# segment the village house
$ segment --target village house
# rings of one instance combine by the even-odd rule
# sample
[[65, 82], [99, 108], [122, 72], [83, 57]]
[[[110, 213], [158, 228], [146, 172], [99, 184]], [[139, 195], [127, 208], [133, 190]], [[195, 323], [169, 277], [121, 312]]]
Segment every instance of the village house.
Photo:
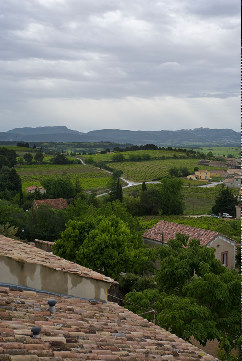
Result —
[[151, 247], [160, 246], [167, 243], [169, 239], [174, 239], [178, 233], [183, 234], [189, 236], [189, 240], [194, 239], [199, 240], [201, 245], [208, 247], [211, 247], [215, 249], [215, 256], [222, 264], [230, 269], [235, 268], [236, 241], [224, 236], [217, 232], [199, 228], [184, 225], [171, 222], [163, 221], [159, 221], [155, 226], [144, 233], [143, 236], [144, 242]]
[[220, 178], [220, 177], [224, 177], [226, 176], [226, 172], [225, 170], [221, 170], [213, 169], [214, 170], [210, 170], [210, 176], [211, 178], [215, 177]]
[[46, 192], [46, 191], [43, 187], [35, 186], [31, 186], [26, 188], [26, 193], [28, 193], [32, 194], [36, 192], [39, 192], [41, 194], [45, 194]]
[[110, 278], [74, 263], [65, 260], [27, 244], [0, 235], [0, 360], [17, 361], [32, 361], [51, 360], [56, 361], [77, 359], [82, 360], [111, 360], [116, 361], [127, 360], [168, 360], [185, 361], [189, 359], [196, 361], [219, 361], [216, 357], [209, 355], [204, 351], [124, 308], [115, 303], [107, 302], [107, 292], [109, 287], [114, 281]]
[[52, 199], [34, 200], [33, 203], [33, 209], [36, 208], [37, 208], [42, 205], [46, 205], [54, 209], [63, 209], [68, 207], [68, 203], [66, 199], [60, 198], [56, 198], [58, 199]]
[[235, 176], [233, 177], [224, 179], [223, 181], [224, 185], [228, 187], [240, 189], [241, 185], [241, 177], [239, 176]]
[[227, 175], [229, 176], [233, 176], [238, 175], [236, 176], [241, 176], [241, 169], [237, 168], [231, 168], [227, 169]]
[[196, 179], [201, 180], [209, 180], [211, 178], [210, 171], [204, 170], [198, 170], [200, 171], [195, 171], [195, 175]]

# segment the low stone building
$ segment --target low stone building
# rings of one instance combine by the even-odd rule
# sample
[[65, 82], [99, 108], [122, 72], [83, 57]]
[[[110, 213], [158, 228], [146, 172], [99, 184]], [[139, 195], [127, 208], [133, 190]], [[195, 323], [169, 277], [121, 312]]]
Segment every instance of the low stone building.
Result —
[[241, 180], [240, 176], [235, 176], [233, 177], [224, 179], [223, 182], [227, 187], [240, 189], [241, 187]]
[[241, 169], [239, 168], [230, 168], [228, 169], [227, 170], [227, 175], [230, 176], [235, 176], [233, 175], [241, 176]]
[[0, 282], [11, 284], [24, 286], [40, 290], [50, 291], [60, 294], [75, 296], [82, 298], [106, 301], [109, 287], [115, 282], [112, 279], [92, 270], [69, 261], [28, 244], [2, 236], [0, 236]]
[[143, 234], [143, 238], [145, 243], [152, 247], [161, 245], [167, 243], [169, 239], [174, 239], [178, 233], [183, 234], [189, 236], [189, 240], [194, 239], [199, 240], [201, 245], [208, 247], [211, 247], [215, 249], [215, 257], [220, 260], [222, 264], [230, 269], [235, 268], [236, 241], [224, 236], [217, 232], [199, 228], [184, 225], [171, 222], [164, 221], [160, 221], [152, 228], [147, 231]]

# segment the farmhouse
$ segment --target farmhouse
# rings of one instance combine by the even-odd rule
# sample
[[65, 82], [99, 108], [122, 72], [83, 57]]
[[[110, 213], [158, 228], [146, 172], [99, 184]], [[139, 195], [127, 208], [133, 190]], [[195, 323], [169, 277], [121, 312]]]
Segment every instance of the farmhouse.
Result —
[[66, 199], [60, 198], [56, 198], [58, 199], [52, 199], [34, 200], [33, 203], [33, 208], [37, 208], [42, 205], [46, 205], [54, 209], [63, 209], [68, 207], [68, 203]]
[[235, 176], [233, 177], [224, 179], [223, 184], [224, 182], [225, 186], [233, 188], [237, 188], [240, 189], [241, 185], [241, 177], [239, 176]]
[[39, 192], [40, 194], [44, 194], [46, 193], [46, 189], [42, 188], [44, 187], [34, 186], [29, 186], [31, 187], [26, 188], [26, 192], [32, 194], [36, 192]]
[[107, 290], [113, 280], [98, 273], [26, 244], [0, 235], [0, 360], [17, 361], [33, 361], [50, 360], [57, 361], [77, 359], [82, 360], [111, 360], [116, 361], [127, 360], [171, 360], [184, 361], [188, 360], [201, 361], [218, 361], [215, 357], [207, 354], [202, 350], [183, 340], [143, 318], [114, 303], [106, 302]]
[[208, 247], [213, 247], [215, 250], [215, 257], [220, 260], [222, 264], [230, 269], [234, 268], [235, 264], [236, 242], [224, 236], [217, 232], [193, 227], [175, 223], [164, 221], [160, 221], [152, 228], [144, 233], [143, 236], [145, 243], [152, 247], [161, 245], [167, 243], [169, 239], [174, 239], [177, 233], [188, 235], [190, 240], [193, 239], [198, 239], [201, 245]]
[[211, 178], [210, 173], [210, 171], [204, 170], [200, 170], [195, 172], [195, 177], [200, 180], [209, 180]]

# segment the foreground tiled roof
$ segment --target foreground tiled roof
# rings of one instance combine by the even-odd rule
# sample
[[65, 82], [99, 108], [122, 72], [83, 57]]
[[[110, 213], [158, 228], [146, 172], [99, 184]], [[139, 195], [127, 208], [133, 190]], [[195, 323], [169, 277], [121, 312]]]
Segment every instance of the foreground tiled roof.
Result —
[[[38, 361], [87, 360], [103, 360], [118, 361], [122, 360], [133, 361], [144, 360], [149, 361], [154, 360], [173, 361], [215, 361], [216, 359], [198, 348], [116, 304], [110, 303], [106, 304], [86, 301], [75, 298], [55, 297], [57, 302], [55, 315], [50, 315], [48, 304], [49, 295], [26, 291], [22, 291], [1, 287], [0, 292], [0, 360], [17, 361]], [[41, 327], [40, 340], [32, 337], [31, 329], [34, 325]]]
[[220, 233], [213, 231], [207, 230], [193, 227], [166, 221], [159, 221], [155, 226], [144, 233], [142, 237], [161, 242], [167, 243], [168, 240], [175, 238], [177, 233], [188, 235], [190, 239], [196, 239], [200, 240], [201, 245], [206, 245], [216, 237]]
[[68, 207], [68, 203], [66, 199], [60, 198], [56, 198], [58, 199], [48, 199], [38, 200], [34, 200], [33, 204], [34, 205], [32, 206], [37, 208], [41, 205], [47, 205], [51, 207], [51, 208], [58, 209], [63, 209]]
[[64, 272], [75, 274], [82, 277], [89, 278], [106, 282], [113, 283], [114, 281], [110, 278], [106, 276], [96, 272], [90, 269], [69, 261], [47, 252], [25, 243], [5, 237], [5, 236], [0, 235], [0, 255], [8, 257], [14, 259], [18, 261], [23, 261], [27, 263], [39, 264], [56, 270], [60, 270]]

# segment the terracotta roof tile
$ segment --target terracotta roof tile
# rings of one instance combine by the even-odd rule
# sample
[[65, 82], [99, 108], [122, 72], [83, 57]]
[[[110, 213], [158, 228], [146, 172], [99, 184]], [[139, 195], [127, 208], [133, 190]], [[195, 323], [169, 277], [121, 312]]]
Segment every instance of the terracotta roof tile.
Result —
[[38, 208], [41, 205], [47, 205], [51, 207], [51, 208], [58, 209], [63, 209], [68, 207], [68, 203], [66, 199], [60, 198], [56, 198], [58, 199], [52, 199], [34, 200], [33, 202], [33, 206], [34, 208]]
[[190, 239], [196, 239], [200, 240], [201, 245], [206, 245], [216, 237], [220, 234], [214, 231], [188, 226], [171, 222], [163, 221], [159, 221], [155, 226], [144, 233], [142, 237], [160, 242], [162, 242], [167, 243], [168, 240], [175, 238], [177, 233], [188, 235]]
[[[38, 361], [51, 360], [56, 361], [77, 359], [82, 360], [122, 360], [131, 361], [148, 360], [205, 361], [215, 361], [216, 359], [198, 348], [139, 316], [116, 304], [110, 303], [93, 303], [75, 298], [60, 297], [56, 296], [56, 313], [51, 315], [48, 310], [49, 295], [42, 293], [14, 291], [7, 288], [0, 288], [1, 296], [1, 312], [9, 314], [9, 320], [0, 319], [0, 360], [23, 361], [34, 360]], [[40, 339], [32, 338], [31, 327], [41, 325]], [[39, 312], [35, 310], [37, 306], [42, 311], [41, 322], [39, 318]]]
[[64, 272], [76, 274], [79, 276], [99, 280], [106, 282], [113, 283], [113, 279], [94, 271], [90, 269], [69, 261], [45, 251], [28, 244], [15, 240], [8, 238], [4, 236], [0, 235], [0, 255], [4, 256], [9, 257], [16, 260], [34, 264], [39, 264], [57, 270], [61, 270]]

